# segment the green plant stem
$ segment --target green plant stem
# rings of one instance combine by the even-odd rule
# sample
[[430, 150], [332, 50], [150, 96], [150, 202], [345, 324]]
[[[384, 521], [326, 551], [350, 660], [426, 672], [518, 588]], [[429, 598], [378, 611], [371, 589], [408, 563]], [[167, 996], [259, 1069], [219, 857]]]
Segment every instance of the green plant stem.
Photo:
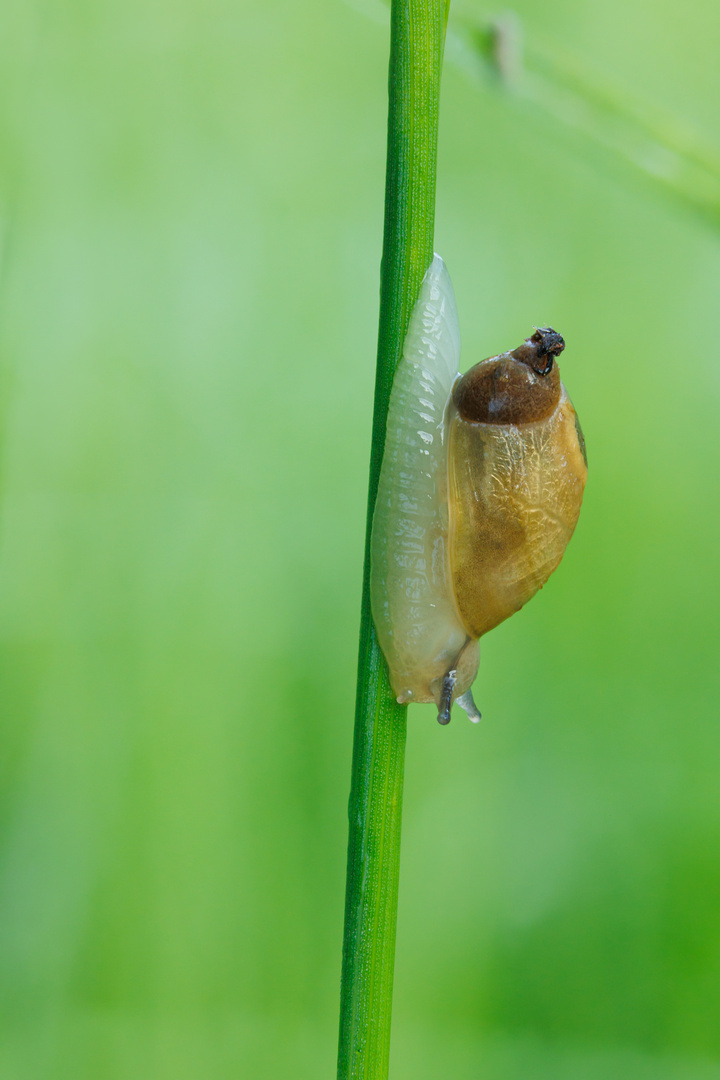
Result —
[[[494, 83], [516, 107], [550, 118], [560, 128], [577, 132], [611, 154], [617, 163], [625, 162], [631, 169], [716, 229], [720, 228], [720, 151], [708, 136], [694, 127], [688, 120], [635, 94], [627, 87], [603, 75], [601, 67], [594, 70], [592, 58], [576, 57], [567, 49], [542, 38], [535, 30], [526, 36], [521, 18], [510, 10], [489, 22], [474, 17], [456, 21], [448, 42], [448, 61], [461, 69], [473, 82]], [[355, 8], [360, 0], [352, 0]]]
[[338, 1080], [385, 1080], [388, 1070], [400, 850], [400, 837], [407, 708], [396, 703], [372, 622], [369, 591], [371, 525], [383, 452], [390, 391], [410, 316], [425, 271], [432, 260], [440, 78], [449, 0], [393, 0], [391, 14], [388, 145], [378, 353], [371, 454], [352, 776], [349, 809], [349, 838], [341, 997]]

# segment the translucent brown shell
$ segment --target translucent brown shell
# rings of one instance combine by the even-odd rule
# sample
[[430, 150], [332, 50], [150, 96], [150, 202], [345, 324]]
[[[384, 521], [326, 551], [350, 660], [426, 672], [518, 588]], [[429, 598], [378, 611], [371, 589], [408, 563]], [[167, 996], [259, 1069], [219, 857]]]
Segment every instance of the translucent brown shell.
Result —
[[[448, 721], [452, 702], [457, 699], [474, 719], [480, 719], [469, 691], [479, 666], [479, 638], [522, 606], [542, 586], [559, 563], [578, 519], [587, 470], [575, 411], [561, 383], [549, 416], [526, 423], [471, 422], [461, 416], [452, 395], [459, 369], [460, 342], [457, 313], [451, 282], [443, 261], [436, 255], [426, 274], [410, 322], [391, 395], [385, 450], [373, 523], [371, 589], [373, 617], [398, 701], [436, 702], [442, 723]], [[485, 368], [503, 357], [476, 364], [479, 381], [487, 373]]]

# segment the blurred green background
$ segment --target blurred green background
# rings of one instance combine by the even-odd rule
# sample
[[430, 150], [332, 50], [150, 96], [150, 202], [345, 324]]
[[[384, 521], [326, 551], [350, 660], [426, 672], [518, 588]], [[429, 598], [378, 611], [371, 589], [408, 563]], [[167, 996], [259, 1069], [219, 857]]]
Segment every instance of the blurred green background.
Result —
[[[2, 406], [0, 553], [1, 768], [0, 831], [0, 1073], [4, 1080], [222, 1080], [239, 1077], [308, 1080], [334, 1075], [350, 756], [383, 208], [388, 37], [385, 10], [370, 0], [253, 4], [240, 0], [7, 0], [0, 39], [0, 386]], [[560, 119], [469, 73], [451, 37], [443, 84], [436, 241], [455, 281], [467, 365], [520, 342], [534, 324], [552, 322], [569, 341], [561, 368], [586, 430], [591, 472], [581, 522], [561, 568], [536, 601], [485, 639], [476, 695], [486, 718], [477, 730], [459, 717], [440, 730], [428, 706], [410, 709], [392, 1066], [393, 1080], [716, 1080], [720, 1075], [720, 815], [718, 473], [720, 231], [592, 137], [581, 114]], [[541, 37], [627, 92], [694, 123], [713, 148], [720, 139], [720, 7], [707, 1], [519, 2], [528, 43]], [[452, 18], [486, 20], [496, 8], [457, 0]]]

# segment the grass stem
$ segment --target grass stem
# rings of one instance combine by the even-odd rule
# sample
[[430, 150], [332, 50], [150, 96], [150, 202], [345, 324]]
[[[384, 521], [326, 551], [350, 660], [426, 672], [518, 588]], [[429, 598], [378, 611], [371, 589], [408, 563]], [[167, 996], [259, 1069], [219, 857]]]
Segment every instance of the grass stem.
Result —
[[349, 838], [341, 997], [338, 1080], [385, 1080], [388, 1072], [400, 852], [400, 838], [407, 707], [396, 704], [373, 625], [369, 600], [370, 532], [382, 458], [390, 392], [413, 304], [433, 253], [433, 240], [440, 78], [449, 0], [393, 0], [391, 14], [388, 142], [378, 355], [372, 438], [353, 759], [349, 815]]

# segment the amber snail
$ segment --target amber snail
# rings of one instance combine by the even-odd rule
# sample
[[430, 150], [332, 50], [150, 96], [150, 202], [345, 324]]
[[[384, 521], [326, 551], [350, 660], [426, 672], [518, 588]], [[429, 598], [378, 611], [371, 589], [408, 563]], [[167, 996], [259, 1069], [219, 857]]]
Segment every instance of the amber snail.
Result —
[[558, 565], [577, 523], [588, 470], [582, 431], [554, 361], [564, 348], [563, 338], [551, 328], [540, 328], [517, 349], [479, 362], [462, 377], [459, 373], [460, 335], [453, 288], [443, 260], [437, 254], [426, 273], [409, 324], [390, 399], [385, 448], [373, 521], [371, 595], [374, 621], [398, 702], [436, 702], [440, 724], [448, 723], [455, 700], [475, 723], [481, 718], [470, 689], [479, 668], [479, 638], [522, 607], [541, 588]]

